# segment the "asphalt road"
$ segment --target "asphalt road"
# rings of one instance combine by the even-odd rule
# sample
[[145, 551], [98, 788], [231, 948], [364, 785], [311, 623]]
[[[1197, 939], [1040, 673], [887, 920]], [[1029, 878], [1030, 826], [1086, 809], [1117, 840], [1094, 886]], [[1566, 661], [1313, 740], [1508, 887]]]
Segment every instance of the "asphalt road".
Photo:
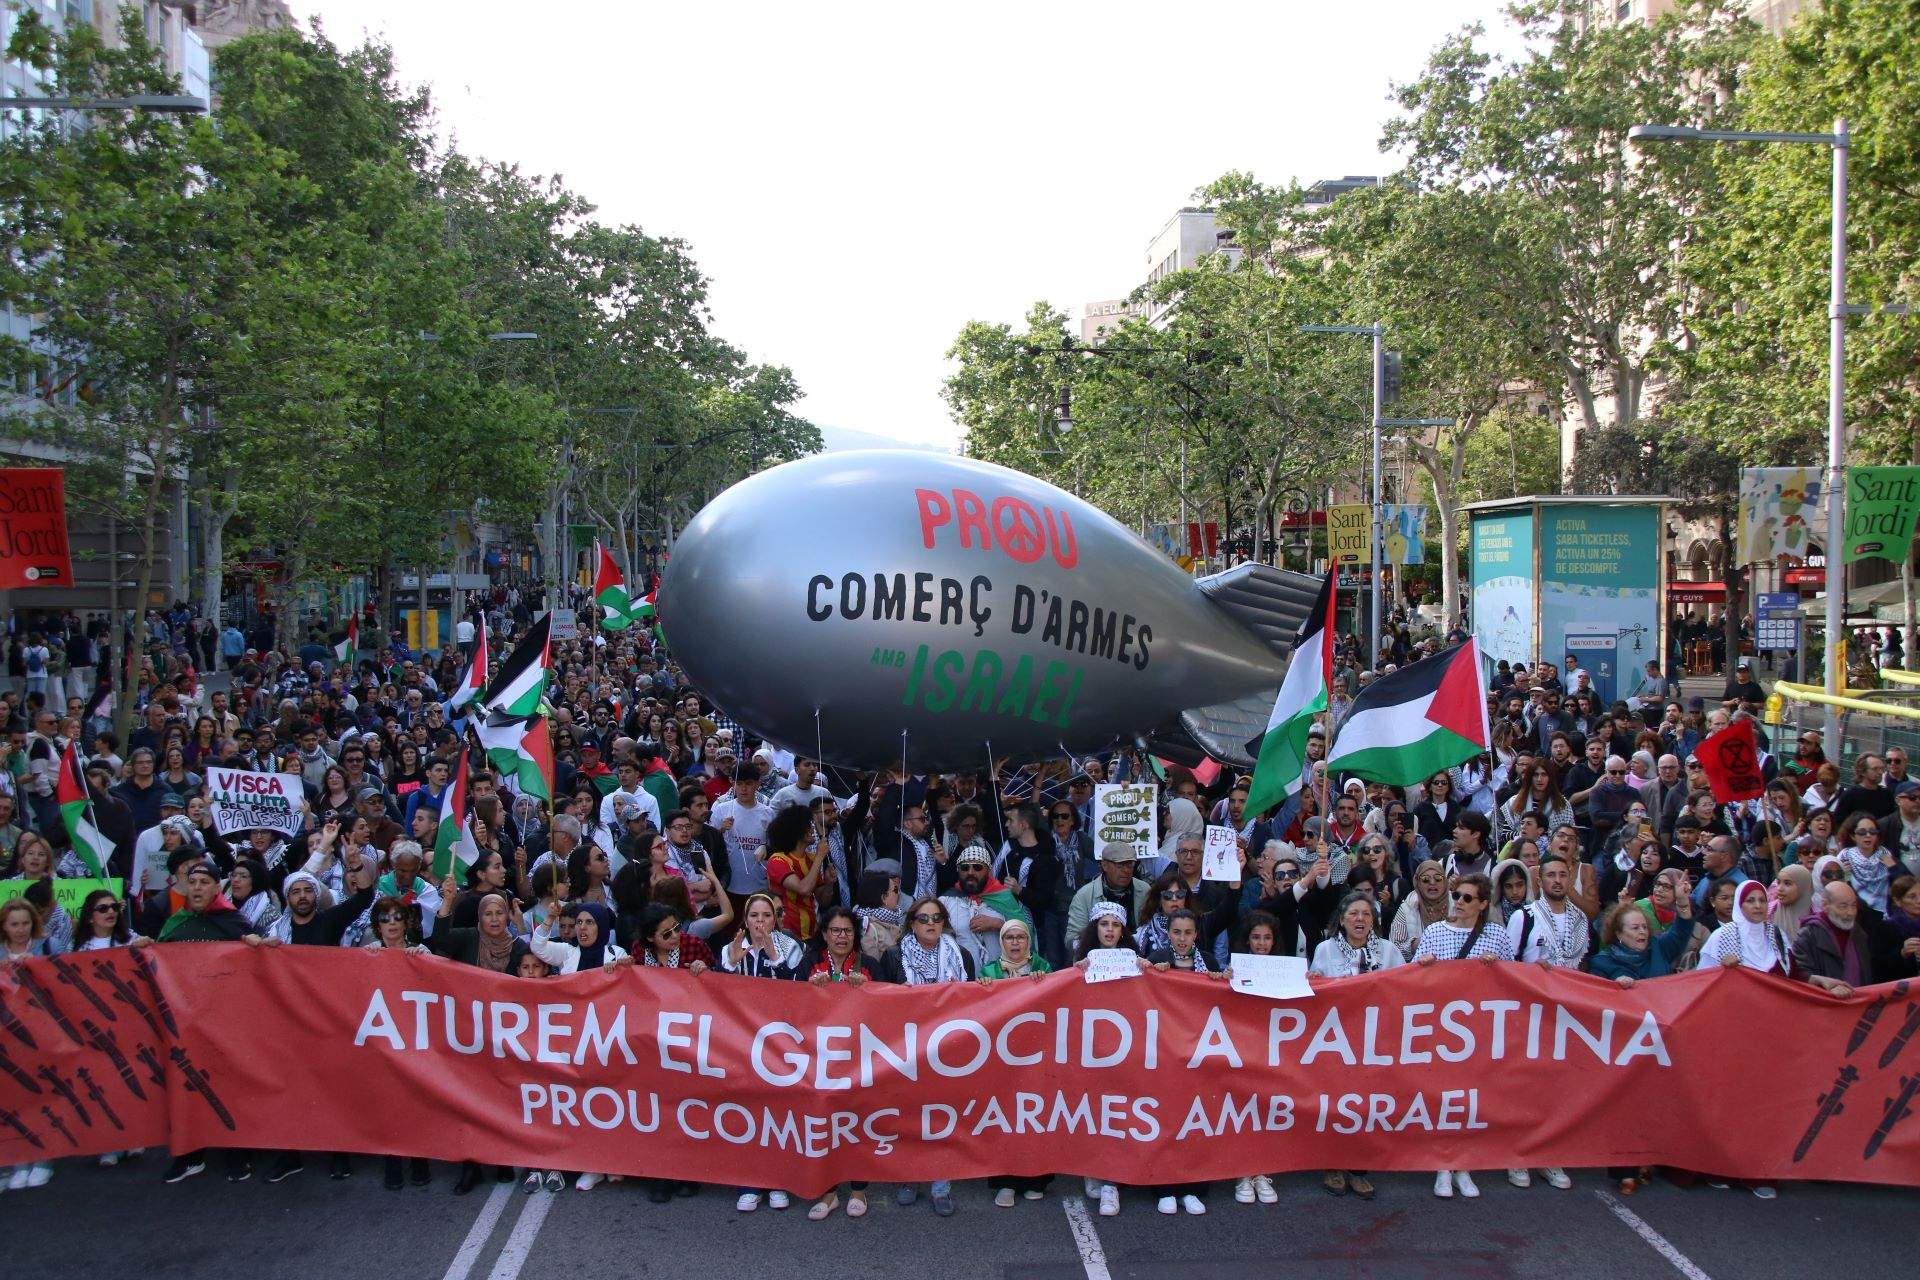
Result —
[[1205, 1218], [1160, 1216], [1144, 1192], [1128, 1193], [1120, 1217], [1099, 1218], [1079, 1200], [1079, 1179], [1058, 1179], [1049, 1198], [996, 1209], [983, 1182], [960, 1184], [956, 1217], [938, 1220], [925, 1202], [897, 1208], [890, 1186], [875, 1186], [867, 1218], [807, 1222], [804, 1199], [783, 1212], [736, 1213], [730, 1189], [707, 1188], [696, 1198], [653, 1206], [635, 1182], [549, 1195], [487, 1185], [466, 1197], [451, 1196], [452, 1171], [439, 1165], [432, 1188], [386, 1192], [375, 1161], [361, 1161], [349, 1182], [327, 1181], [323, 1163], [279, 1185], [226, 1183], [216, 1158], [206, 1175], [171, 1188], [159, 1182], [165, 1159], [153, 1154], [109, 1171], [85, 1161], [63, 1162], [45, 1189], [0, 1194], [0, 1213], [13, 1276], [72, 1274], [136, 1264], [143, 1279], [250, 1280], [405, 1280], [575, 1280], [581, 1277], [768, 1276], [804, 1271], [849, 1280], [914, 1273], [949, 1280], [1178, 1280], [1217, 1276], [1373, 1280], [1601, 1275], [1617, 1280], [1804, 1277], [1836, 1258], [1855, 1275], [1912, 1274], [1911, 1223], [1920, 1199], [1914, 1189], [1790, 1183], [1772, 1203], [1742, 1191], [1655, 1185], [1622, 1202], [1599, 1171], [1576, 1171], [1573, 1190], [1512, 1189], [1498, 1170], [1482, 1175], [1479, 1201], [1437, 1201], [1425, 1176], [1381, 1175], [1375, 1202], [1330, 1198], [1311, 1174], [1283, 1175], [1277, 1206], [1240, 1206], [1217, 1184]]

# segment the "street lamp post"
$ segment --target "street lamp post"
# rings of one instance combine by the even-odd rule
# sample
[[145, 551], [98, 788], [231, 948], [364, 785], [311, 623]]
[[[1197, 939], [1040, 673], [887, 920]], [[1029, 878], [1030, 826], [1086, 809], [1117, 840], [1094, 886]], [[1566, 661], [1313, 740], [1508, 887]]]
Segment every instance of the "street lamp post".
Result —
[[[1371, 569], [1370, 626], [1368, 666], [1370, 670], [1380, 648], [1381, 615], [1381, 500], [1381, 436], [1384, 389], [1384, 326], [1377, 322], [1370, 325], [1301, 325], [1301, 332], [1346, 335], [1365, 335], [1371, 338], [1372, 356], [1370, 432], [1371, 438]], [[1331, 566], [1337, 577], [1338, 564]]]
[[[1844, 371], [1847, 254], [1846, 233], [1847, 194], [1850, 135], [1845, 118], [1836, 118], [1832, 133], [1712, 130], [1666, 125], [1636, 125], [1627, 132], [1629, 141], [1644, 142], [1689, 140], [1824, 145], [1832, 154], [1831, 266], [1829, 314], [1830, 332], [1827, 489], [1826, 584], [1827, 655], [1825, 665], [1825, 692], [1832, 698], [1844, 689], [1844, 619], [1845, 571], [1843, 561], [1845, 488]], [[1838, 707], [1830, 703], [1825, 707], [1824, 746], [1829, 759], [1840, 759], [1841, 743]]]

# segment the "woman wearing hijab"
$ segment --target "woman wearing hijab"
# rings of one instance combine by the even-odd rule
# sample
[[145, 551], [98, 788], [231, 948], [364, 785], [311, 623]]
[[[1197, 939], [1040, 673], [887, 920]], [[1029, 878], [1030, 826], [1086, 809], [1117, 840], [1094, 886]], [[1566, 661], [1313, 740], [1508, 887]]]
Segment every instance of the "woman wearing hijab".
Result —
[[[979, 983], [989, 988], [995, 980], [1026, 977], [1038, 978], [1052, 971], [1048, 962], [1034, 951], [1031, 926], [1016, 917], [1005, 920], [999, 930], [1000, 956], [981, 968]], [[1052, 1175], [1029, 1176], [998, 1175], [988, 1178], [988, 1186], [995, 1191], [994, 1204], [1002, 1208], [1012, 1208], [1019, 1196], [1031, 1201], [1043, 1199], [1052, 1181]]]
[[1493, 912], [1490, 917], [1491, 923], [1504, 927], [1512, 917], [1526, 910], [1536, 896], [1530, 871], [1526, 863], [1517, 858], [1505, 858], [1495, 866], [1490, 877], [1495, 887]]
[[625, 951], [614, 940], [614, 921], [612, 909], [600, 902], [577, 902], [573, 904], [573, 937], [571, 942], [555, 939], [554, 921], [542, 922], [527, 939], [528, 947], [561, 976], [606, 967], [620, 967], [622, 962], [631, 963]]
[[[449, 873], [442, 886], [438, 925], [425, 942], [435, 955], [502, 975], [515, 972], [515, 939], [511, 927], [520, 909], [503, 892], [480, 892], [475, 909], [476, 927], [453, 927], [450, 923], [459, 893], [454, 877]], [[453, 1194], [467, 1195], [479, 1185], [483, 1176], [480, 1166], [471, 1160], [464, 1162]], [[514, 1175], [512, 1167], [495, 1167], [495, 1182], [510, 1183]]]
[[1822, 855], [1815, 860], [1811, 873], [1814, 889], [1814, 902], [1816, 911], [1824, 909], [1827, 885], [1837, 882], [1846, 883], [1848, 869], [1837, 854], [1830, 853]]
[[265, 934], [282, 913], [280, 904], [270, 885], [268, 874], [263, 864], [252, 858], [242, 858], [234, 866], [226, 882], [226, 895], [259, 933]]
[[1732, 921], [1713, 930], [1702, 951], [1702, 963], [1718, 963], [1726, 967], [1746, 967], [1759, 972], [1775, 972], [1788, 977], [1791, 968], [1790, 943], [1776, 924], [1768, 920], [1768, 895], [1765, 886], [1750, 880], [1737, 885]]
[[1137, 873], [1150, 871], [1154, 874], [1172, 865], [1175, 853], [1182, 839], [1204, 839], [1205, 821], [1197, 806], [1185, 797], [1175, 795], [1168, 804], [1167, 831], [1153, 868], [1143, 867], [1137, 868]]
[[1814, 884], [1810, 869], [1794, 861], [1783, 866], [1769, 891], [1771, 919], [1784, 935], [1791, 946], [1805, 920], [1816, 907]]
[[1405, 899], [1395, 914], [1389, 933], [1389, 941], [1398, 948], [1404, 961], [1411, 959], [1427, 926], [1445, 921], [1448, 914], [1447, 883], [1444, 867], [1436, 860], [1430, 859], [1419, 864], [1415, 871], [1412, 891]]

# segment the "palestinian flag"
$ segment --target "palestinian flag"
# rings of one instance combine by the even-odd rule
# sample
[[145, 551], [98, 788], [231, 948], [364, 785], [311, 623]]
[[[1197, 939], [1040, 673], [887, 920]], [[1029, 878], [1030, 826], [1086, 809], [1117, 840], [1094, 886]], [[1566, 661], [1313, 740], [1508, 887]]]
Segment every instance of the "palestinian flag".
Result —
[[478, 708], [489, 716], [525, 718], [537, 713], [542, 699], [550, 663], [549, 652], [551, 625], [551, 612], [543, 612], [529, 632], [508, 656], [495, 677], [478, 699]]
[[433, 880], [437, 883], [450, 874], [463, 876], [466, 867], [474, 861], [476, 850], [466, 826], [465, 815], [467, 795], [468, 753], [464, 747], [456, 761], [449, 785], [442, 798], [431, 864]]
[[597, 567], [593, 585], [593, 595], [601, 610], [600, 627], [608, 631], [622, 631], [632, 626], [639, 616], [626, 588], [624, 576], [606, 546], [596, 540], [595, 547]]
[[1334, 644], [1335, 570], [1328, 570], [1313, 607], [1297, 633], [1285, 677], [1262, 737], [1247, 746], [1256, 759], [1245, 810], [1249, 814], [1260, 814], [1299, 792], [1308, 774], [1306, 746], [1315, 718], [1328, 710]]
[[1355, 697], [1329, 753], [1328, 771], [1406, 787], [1490, 749], [1485, 685], [1477, 643], [1472, 639], [1373, 681]]
[[349, 620], [345, 638], [333, 647], [337, 665], [351, 666], [357, 663], [359, 655], [357, 636], [358, 632], [358, 613]]
[[481, 694], [485, 686], [489, 661], [485, 615], [481, 614], [475, 616], [475, 641], [468, 669], [447, 703], [449, 713], [455, 714]]
[[1032, 927], [1031, 915], [1012, 890], [990, 873], [982, 893], [977, 900], [980, 904], [1003, 919], [1018, 918]]
[[89, 789], [84, 778], [75, 746], [69, 742], [64, 751], [56, 784], [56, 798], [73, 850], [87, 866], [94, 877], [105, 876], [108, 860], [113, 852], [113, 843], [94, 825]]
[[520, 718], [494, 716], [474, 727], [489, 762], [511, 786], [517, 794], [528, 795], [550, 803], [552, 798], [553, 759], [547, 718], [543, 716]]

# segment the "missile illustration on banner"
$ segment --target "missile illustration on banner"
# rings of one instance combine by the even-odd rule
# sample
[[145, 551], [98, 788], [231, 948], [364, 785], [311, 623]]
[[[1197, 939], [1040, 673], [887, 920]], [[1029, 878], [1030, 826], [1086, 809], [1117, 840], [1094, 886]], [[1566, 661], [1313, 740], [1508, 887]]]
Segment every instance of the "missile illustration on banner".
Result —
[[175, 1044], [169, 1051], [171, 1060], [180, 1071], [185, 1085], [189, 1090], [200, 1094], [228, 1130], [236, 1129], [235, 1119], [220, 1097], [213, 1091], [205, 1074], [190, 1058], [184, 1049]]
[[151, 994], [153, 1006], [158, 1010], [169, 1034], [178, 1035], [178, 1028], [169, 1005], [160, 989], [152, 960], [148, 957], [146, 948], [134, 949], [134, 963]]
[[57, 1071], [49, 1066], [41, 1066], [36, 1073], [40, 1079], [46, 1082], [60, 1098], [71, 1106], [82, 1123], [91, 1128], [93, 1122], [69, 1082], [59, 1075]]
[[1197, 581], [1100, 509], [1032, 476], [976, 460], [904, 450], [822, 454], [760, 472], [727, 489], [698, 513], [676, 541], [656, 602], [662, 628], [690, 679], [740, 724], [786, 748], [856, 768], [906, 764], [912, 770], [978, 768], [994, 757], [1035, 758], [1126, 743], [1190, 765], [1205, 756], [1245, 765], [1247, 744], [1264, 730], [1295, 634], [1317, 595], [1319, 579], [1251, 563]]
[[0, 993], [0, 1027], [30, 1049], [37, 1049], [38, 1045], [30, 1031], [7, 1006], [3, 993]]
[[81, 1037], [48, 990], [33, 975], [29, 962], [14, 966], [15, 976], [30, 1002], [44, 1013], [77, 1045], [83, 1045]]
[[131, 1093], [143, 1102], [146, 1098], [146, 1094], [126, 1057], [119, 1048], [116, 1042], [91, 1020], [83, 1019], [82, 1026], [92, 1047], [107, 1057]]
[[136, 1051], [136, 1056], [146, 1069], [151, 1083], [158, 1088], [165, 1089], [165, 1078], [164, 1069], [157, 1056], [153, 1047], [148, 1045], [140, 1045]]
[[50, 960], [58, 981], [74, 989], [110, 1022], [117, 1021], [117, 1015], [85, 981], [71, 962], [62, 957], [54, 957]]
[[1878, 1152], [1886, 1139], [1900, 1120], [1912, 1114], [1914, 1097], [1920, 1092], [1920, 1072], [1910, 1076], [1902, 1077], [1899, 1090], [1885, 1101], [1883, 1118], [1870, 1137], [1863, 1151], [1863, 1159], [1872, 1159]]
[[77, 1067], [75, 1074], [89, 1098], [99, 1108], [116, 1130], [124, 1131], [125, 1126], [111, 1106], [102, 1090], [86, 1067], [82, 1065]]
[[27, 1127], [16, 1112], [0, 1108], [0, 1124], [12, 1130], [36, 1150], [45, 1151], [44, 1144], [37, 1134]]
[[0, 1044], [0, 1071], [9, 1076], [28, 1091], [36, 1094], [41, 1092], [39, 1084], [20, 1066], [14, 1062], [10, 1053], [4, 1044]]
[[1882, 1069], [1890, 1067], [1903, 1051], [1916, 1034], [1920, 1034], [1920, 1003], [1909, 1002], [1905, 1018], [1900, 1027], [1881, 1054], [1878, 1064]]
[[68, 1141], [69, 1145], [78, 1148], [78, 1141], [62, 1120], [54, 1112], [50, 1106], [42, 1105], [41, 1110], [43, 1115], [53, 1129], [58, 1132]]
[[1851, 1065], [1845, 1065], [1840, 1069], [1830, 1090], [1819, 1095], [1817, 1110], [1805, 1133], [1796, 1146], [1792, 1157], [1794, 1164], [1802, 1161], [1809, 1152], [1822, 1129], [1830, 1120], [1844, 1112], [1844, 1099], [1848, 1091], [1860, 1078], [1858, 1069]]
[[110, 986], [114, 998], [140, 1014], [152, 1028], [156, 1035], [165, 1035], [160, 1022], [153, 1012], [134, 989], [119, 973], [111, 960], [99, 960], [94, 963], [95, 975]]

